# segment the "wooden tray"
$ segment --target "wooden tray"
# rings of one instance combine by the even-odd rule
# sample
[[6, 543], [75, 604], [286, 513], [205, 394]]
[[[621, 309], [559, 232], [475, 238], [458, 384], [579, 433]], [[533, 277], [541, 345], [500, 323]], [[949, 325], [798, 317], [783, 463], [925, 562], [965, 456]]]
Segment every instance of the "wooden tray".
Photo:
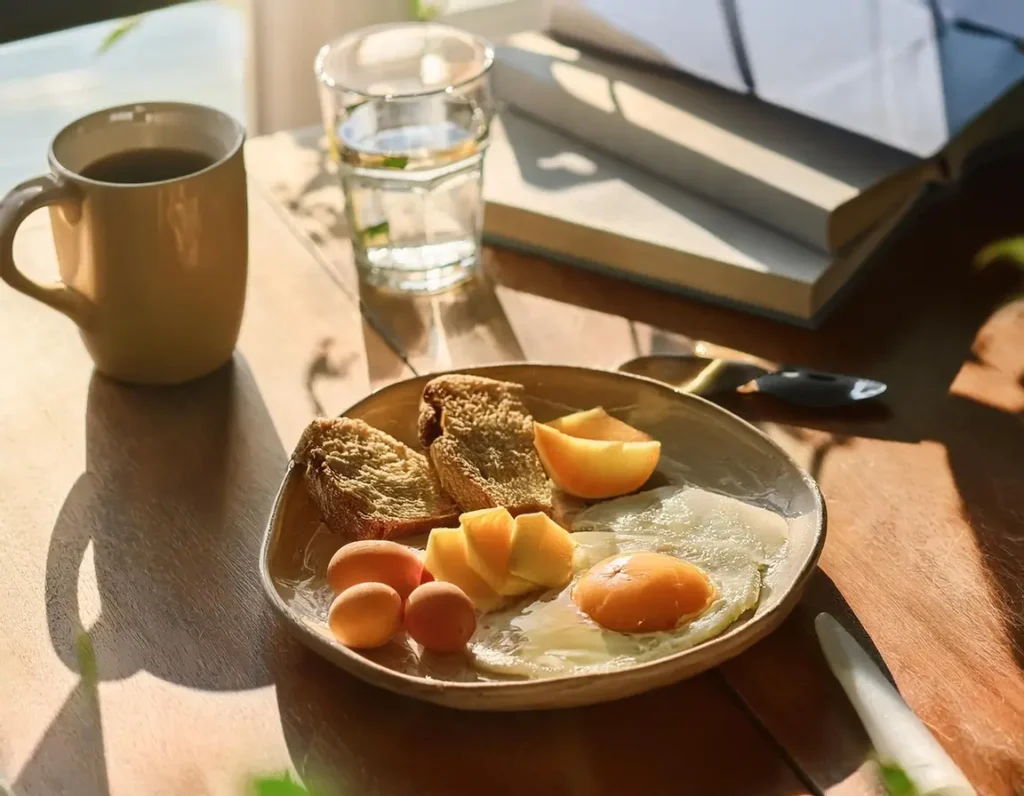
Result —
[[[771, 508], [786, 516], [790, 534], [784, 563], [773, 569], [773, 580], [763, 592], [758, 607], [716, 638], [695, 647], [658, 660], [611, 672], [526, 680], [501, 677], [477, 671], [455, 655], [422, 660], [411, 645], [397, 639], [377, 650], [355, 652], [334, 641], [325, 620], [331, 593], [324, 580], [325, 565], [337, 547], [337, 538], [326, 534], [308, 497], [299, 468], [290, 467], [278, 492], [266, 530], [260, 562], [263, 585], [273, 607], [302, 642], [341, 668], [365, 681], [397, 693], [451, 707], [475, 710], [543, 709], [597, 703], [629, 696], [691, 677], [737, 655], [775, 629], [796, 605], [824, 544], [826, 519], [823, 499], [815, 482], [782, 449], [745, 421], [706, 400], [678, 392], [658, 382], [626, 374], [563, 366], [523, 364], [489, 366], [461, 371], [524, 384], [532, 414], [542, 422], [575, 410], [601, 405], [612, 414], [649, 433], [662, 442], [662, 463], [654, 477], [662, 483], [687, 483]], [[345, 412], [385, 431], [413, 447], [418, 447], [416, 424], [420, 394], [430, 375], [393, 384], [372, 394]]]

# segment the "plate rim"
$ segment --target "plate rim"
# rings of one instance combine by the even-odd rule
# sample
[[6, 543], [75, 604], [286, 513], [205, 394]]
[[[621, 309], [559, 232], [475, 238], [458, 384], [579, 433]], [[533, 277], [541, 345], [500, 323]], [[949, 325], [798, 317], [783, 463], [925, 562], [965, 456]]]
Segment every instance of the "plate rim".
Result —
[[[325, 638], [294, 618], [275, 586], [269, 567], [270, 545], [282, 506], [282, 499], [292, 479], [300, 476], [291, 454], [266, 522], [260, 549], [260, 580], [265, 594], [277, 614], [308, 647], [352, 675], [378, 686], [409, 697], [409, 691], [390, 687], [385, 681], [399, 681], [417, 692], [415, 696], [430, 700], [429, 694], [478, 694], [508, 692], [510, 688], [527, 696], [535, 692], [540, 696], [559, 687], [585, 688], [590, 682], [632, 679], [699, 651], [709, 652], [722, 643], [754, 636], [748, 645], [701, 670], [713, 668], [740, 654], [776, 629], [799, 601], [819, 561], [827, 535], [827, 507], [817, 480], [774, 440], [747, 420], [703, 397], [679, 391], [666, 383], [646, 376], [583, 366], [525, 362], [502, 362], [420, 374], [393, 382], [371, 391], [333, 417], [343, 417], [384, 393], [411, 382], [453, 374], [486, 375], [487, 371], [516, 367], [584, 371], [644, 382], [677, 398], [696, 401], [742, 425], [766, 442], [796, 470], [812, 491], [818, 518], [814, 531], [815, 539], [792, 584], [780, 598], [778, 603], [757, 619], [732, 628], [708, 641], [670, 655], [609, 672], [561, 675], [544, 678], [471, 682], [441, 680], [410, 674], [392, 669]], [[351, 665], [341, 665], [340, 659], [324, 654], [320, 648], [326, 646]], [[378, 675], [373, 681], [364, 677], [365, 669]], [[465, 707], [451, 702], [444, 702], [451, 707]], [[526, 706], [511, 709], [531, 709]]]

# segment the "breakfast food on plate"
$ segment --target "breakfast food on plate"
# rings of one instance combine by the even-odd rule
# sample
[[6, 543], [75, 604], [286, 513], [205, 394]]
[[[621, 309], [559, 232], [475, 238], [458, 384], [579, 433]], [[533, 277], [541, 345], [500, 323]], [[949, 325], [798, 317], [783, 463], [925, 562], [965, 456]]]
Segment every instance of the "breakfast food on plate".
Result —
[[572, 562], [575, 545], [569, 533], [543, 513], [531, 513], [516, 517], [510, 543], [508, 569], [511, 575], [548, 588], [559, 588], [567, 583], [572, 573]]
[[310, 494], [329, 529], [355, 539], [388, 539], [420, 533], [455, 520], [459, 509], [442, 489], [425, 456], [363, 421], [349, 418], [313, 420], [305, 430], [293, 454], [293, 459], [305, 467], [305, 478]]
[[436, 581], [453, 583], [466, 593], [478, 610], [485, 611], [492, 610], [502, 605], [506, 600], [475, 570], [469, 564], [466, 538], [463, 528], [439, 528], [431, 531], [427, 544], [424, 565], [431, 573]]
[[434, 529], [429, 536], [424, 565], [438, 581], [454, 583], [464, 590], [478, 609], [485, 612], [496, 609], [522, 595], [564, 585], [570, 577], [573, 545], [569, 534], [541, 512], [513, 517], [504, 509], [488, 509], [462, 514], [459, 528]]
[[475, 665], [489, 672], [537, 678], [611, 671], [674, 654], [718, 636], [759, 602], [763, 577], [782, 559], [787, 537], [787, 521], [773, 512], [692, 487], [673, 486], [656, 489], [594, 505], [577, 516], [571, 536], [574, 546], [572, 579], [565, 587], [538, 594], [482, 616], [469, 646]]
[[504, 508], [494, 508], [465, 513], [460, 518], [460, 525], [466, 538], [468, 564], [499, 594], [505, 596], [514, 596], [536, 590], [538, 585], [514, 576], [509, 570], [509, 560], [514, 521], [510, 513]]
[[650, 478], [657, 466], [660, 456], [661, 444], [627, 424], [612, 417], [600, 409], [566, 416], [549, 424], [535, 423], [535, 447], [544, 467], [556, 486], [571, 495], [587, 499], [601, 499], [620, 496], [637, 490]]
[[455, 374], [436, 377], [425, 386], [421, 399], [418, 428], [421, 443], [428, 452], [443, 487], [465, 511], [502, 506], [513, 514], [551, 510], [551, 488], [533, 443], [533, 420], [524, 403], [525, 390], [521, 385], [475, 376]]
[[420, 557], [410, 548], [395, 542], [380, 540], [362, 540], [342, 546], [331, 559], [327, 568], [327, 581], [335, 593], [339, 594], [354, 585], [366, 582], [377, 582], [386, 584], [395, 590], [404, 601], [421, 582], [424, 570]]
[[402, 599], [394, 589], [384, 583], [364, 582], [350, 587], [337, 596], [331, 604], [328, 615], [328, 624], [335, 637], [342, 643], [352, 648], [363, 649], [378, 647], [388, 642], [400, 628], [402, 615]]
[[[758, 604], [767, 574], [781, 561], [788, 534], [787, 520], [772, 511], [693, 487], [668, 486], [637, 493], [659, 466], [661, 443], [598, 407], [535, 424], [520, 385], [467, 375], [447, 375], [430, 380], [422, 394], [417, 429], [427, 457], [359, 419], [316, 420], [305, 430], [293, 458], [304, 467], [310, 493], [330, 528], [357, 540], [341, 546], [329, 561], [325, 577], [336, 595], [328, 613], [328, 625], [339, 642], [357, 650], [378, 647], [400, 634], [436, 654], [469, 650], [472, 665], [489, 673], [534, 678], [609, 671], [677, 653], [719, 635]], [[561, 489], [556, 496], [577, 502], [571, 533], [552, 519], [552, 482]], [[429, 531], [425, 553], [388, 539]]]
[[415, 550], [391, 541], [363, 540], [344, 545], [333, 556], [327, 568], [327, 581], [337, 595], [329, 608], [328, 623], [337, 640], [354, 649], [374, 648], [387, 643], [404, 625], [410, 636], [426, 648], [436, 652], [453, 652], [463, 648], [475, 629], [476, 621], [473, 603], [462, 589], [450, 583], [434, 581]]
[[749, 553], [758, 564], [767, 565], [776, 560], [788, 537], [788, 526], [785, 519], [773, 511], [746, 503], [736, 499], [693, 487], [667, 486], [591, 506], [576, 517], [573, 527], [574, 531], [606, 531], [625, 536], [654, 535], [669, 542], [682, 538], [694, 545], [740, 547]]
[[476, 616], [473, 604], [465, 592], [453, 584], [435, 581], [418, 587], [409, 597], [405, 605], [404, 620], [406, 629], [410, 636], [425, 648], [434, 652], [453, 653], [463, 649], [475, 630]]
[[579, 579], [572, 591], [571, 597], [580, 610], [605, 629], [625, 633], [671, 630], [685, 620], [694, 618], [704, 612], [715, 595], [715, 589], [704, 572], [688, 562], [663, 553], [641, 552], [630, 555], [613, 556], [594, 566]]
[[561, 432], [577, 438], [607, 441], [636, 442], [645, 442], [654, 441], [651, 436], [608, 414], [602, 406], [570, 414], [549, 422], [545, 424]]

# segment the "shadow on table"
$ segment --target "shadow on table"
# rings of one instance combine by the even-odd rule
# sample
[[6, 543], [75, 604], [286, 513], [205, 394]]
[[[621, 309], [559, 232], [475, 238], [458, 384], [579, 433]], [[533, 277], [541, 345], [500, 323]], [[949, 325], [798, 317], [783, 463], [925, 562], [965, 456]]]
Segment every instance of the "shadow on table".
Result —
[[[742, 794], [783, 792], [779, 784], [793, 781], [793, 773], [737, 707], [726, 698], [714, 677], [708, 675], [640, 696], [588, 708], [510, 713], [465, 712], [434, 706], [371, 687], [342, 672], [318, 656], [295, 643], [278, 645], [279, 657], [275, 664], [278, 701], [284, 735], [296, 768], [315, 794], [360, 794], [364, 796], [475, 796], [484, 792], [498, 796], [527, 793], [541, 796], [659, 794], [685, 780], [695, 793]], [[743, 766], [735, 766], [735, 749], [748, 755]]]
[[[47, 782], [83, 782], [81, 792], [106, 792], [94, 783], [105, 779], [100, 705], [90, 689], [98, 682], [123, 679], [143, 671], [163, 680], [191, 688], [217, 691], [258, 688], [271, 682], [263, 657], [272, 621], [255, 573], [263, 523], [287, 459], [257, 388], [240, 354], [213, 375], [180, 387], [150, 388], [121, 385], [95, 373], [89, 384], [86, 424], [86, 467], [65, 500], [51, 535], [46, 574], [46, 607], [51, 643], [59, 658], [82, 678], [41, 740], [18, 781], [19, 793], [63, 792]], [[79, 593], [97, 592], [80, 605]]]
[[[800, 750], [800, 762], [814, 767], [806, 775], [823, 791], [828, 791], [855, 775], [872, 758], [871, 744], [856, 713], [838, 682], [828, 668], [814, 629], [814, 617], [821, 611], [829, 613], [850, 633], [894, 684], [893, 678], [876, 646], [835, 584], [820, 568], [816, 568], [807, 586], [804, 598], [780, 628], [757, 644], [751, 651], [723, 665], [720, 672], [750, 713], [769, 726], [777, 742], [785, 748]], [[771, 690], [765, 688], [765, 682], [771, 682]]]
[[1024, 443], [1020, 414], [984, 403], [984, 386], [971, 395], [970, 379], [963, 380], [964, 390], [950, 391], [966, 363], [981, 369], [990, 367], [984, 347], [985, 330], [999, 307], [1020, 290], [1020, 271], [1005, 262], [979, 272], [972, 264], [977, 253], [992, 241], [1020, 233], [1019, 207], [992, 199], [999, 195], [1018, 195], [1023, 161], [1008, 159], [970, 175], [955, 193], [931, 206], [900, 232], [820, 330], [809, 331], [664, 294], [605, 276], [572, 281], [563, 277], [564, 266], [499, 250], [492, 260], [492, 277], [503, 286], [598, 311], [619, 313], [698, 341], [703, 340], [777, 362], [844, 371], [886, 382], [889, 387], [882, 404], [825, 412], [788, 406], [765, 396], [730, 397], [719, 402], [750, 421], [776, 423], [798, 435], [808, 428], [829, 434], [831, 440], [819, 448], [811, 468], [819, 472], [830, 452], [861, 436], [904, 443], [937, 442], [945, 448], [965, 518], [975, 533], [1017, 662], [1024, 668], [1024, 594], [1020, 587], [1024, 545], [1015, 529], [1019, 524], [1020, 451]]
[[382, 319], [378, 329], [396, 351], [400, 351], [417, 374], [498, 362], [523, 361], [524, 353], [487, 275], [480, 271], [464, 284], [448, 292], [431, 296], [402, 295], [376, 288], [362, 281], [359, 285], [361, 307], [368, 317]]

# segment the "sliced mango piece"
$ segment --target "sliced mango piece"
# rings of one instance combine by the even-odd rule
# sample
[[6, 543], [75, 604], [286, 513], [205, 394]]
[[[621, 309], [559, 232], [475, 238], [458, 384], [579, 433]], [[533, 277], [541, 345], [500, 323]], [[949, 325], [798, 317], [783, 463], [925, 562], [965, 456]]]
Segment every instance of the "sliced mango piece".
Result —
[[508, 574], [508, 559], [513, 522], [513, 518], [504, 507], [484, 509], [463, 513], [459, 520], [466, 539], [469, 565], [484, 579], [493, 590], [498, 591]]
[[520, 515], [515, 518], [509, 554], [509, 570], [512, 575], [548, 588], [561, 588], [571, 579], [573, 555], [575, 545], [569, 533], [545, 514], [540, 512]]
[[492, 590], [502, 595], [516, 596], [537, 590], [537, 585], [511, 575], [508, 570], [508, 564], [513, 526], [513, 517], [504, 507], [477, 510], [461, 514], [460, 523], [466, 539], [469, 566], [479, 574]]
[[569, 494], [586, 499], [602, 499], [620, 496], [636, 491], [650, 478], [657, 466], [660, 456], [660, 443], [656, 441], [627, 442], [595, 440], [570, 436], [548, 425], [535, 423], [535, 448], [549, 476], [558, 487]]
[[509, 574], [501, 585], [497, 591], [500, 595], [510, 597], [515, 597], [538, 591], [542, 587], [540, 585], [513, 575]]
[[654, 440], [651, 436], [608, 414], [601, 406], [568, 415], [549, 422], [547, 425], [567, 435], [579, 438], [595, 440], [629, 442], [649, 442]]
[[505, 600], [468, 564], [468, 552], [465, 535], [462, 528], [438, 528], [431, 531], [428, 540], [424, 566], [433, 576], [435, 580], [452, 583], [462, 589], [470, 598], [477, 609], [486, 612], [501, 606]]

